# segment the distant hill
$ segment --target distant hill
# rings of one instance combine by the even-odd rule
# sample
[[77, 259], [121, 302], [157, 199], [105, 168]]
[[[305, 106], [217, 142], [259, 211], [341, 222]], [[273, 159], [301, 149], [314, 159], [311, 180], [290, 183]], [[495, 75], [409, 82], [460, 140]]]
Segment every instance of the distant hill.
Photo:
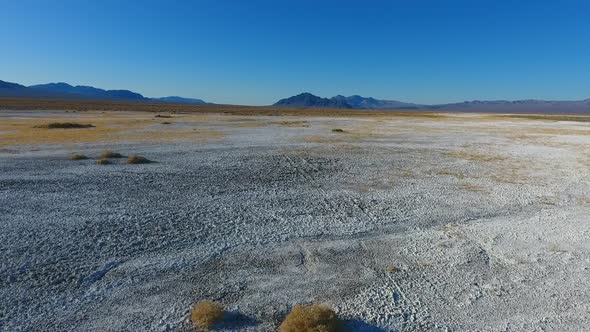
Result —
[[349, 109], [354, 108], [344, 100], [336, 99], [322, 98], [314, 95], [310, 93], [301, 93], [301, 94], [288, 98], [279, 100], [274, 106], [286, 107], [305, 108], [326, 108]]
[[0, 80], [0, 97], [11, 97], [34, 98], [62, 98], [64, 99], [81, 97], [67, 93], [58, 92], [43, 90], [35, 90], [19, 84]]
[[17, 89], [26, 88], [25, 86], [15, 83], [8, 82], [2, 81], [0, 79], [0, 89]]
[[139, 101], [149, 101], [149, 98], [146, 98], [140, 94], [127, 90], [106, 90], [88, 86], [74, 86], [61, 82], [59, 83], [52, 83], [29, 86], [29, 88], [36, 90], [48, 91], [71, 94], [82, 96], [89, 98], [96, 99], [118, 100]]
[[562, 113], [575, 114], [590, 113], [590, 99], [578, 101], [555, 101], [533, 100], [524, 100], [508, 101], [504, 100], [490, 101], [468, 101], [457, 103], [426, 105], [409, 103], [393, 100], [383, 100], [355, 95], [347, 97], [340, 95], [330, 98], [324, 98], [313, 95], [309, 93], [304, 93], [286, 99], [282, 99], [273, 106], [300, 108], [334, 108], [357, 109], [400, 110], [450, 111], [459, 112], [478, 112], [501, 113]]
[[331, 99], [344, 101], [351, 106], [356, 109], [419, 109], [425, 107], [422, 105], [420, 105], [409, 103], [393, 100], [380, 100], [370, 97], [364, 97], [357, 95], [347, 97], [340, 95], [336, 96], [331, 98]]
[[148, 98], [138, 93], [127, 90], [106, 90], [90, 86], [81, 86], [83, 85], [74, 86], [63, 82], [33, 85], [28, 87], [20, 84], [3, 81], [0, 80], [0, 97], [40, 98], [57, 99], [81, 99], [104, 100], [115, 100], [145, 102], [178, 103], [185, 104], [208, 104], [204, 101], [199, 99], [174, 96], [158, 98]]
[[[539, 113], [556, 114], [560, 113], [577, 114], [590, 114], [590, 99], [571, 101], [520, 100], [512, 101], [502, 100], [484, 101], [476, 100], [457, 103], [426, 105], [410, 103], [394, 100], [382, 100], [370, 97], [363, 97], [358, 95], [346, 96], [338, 95], [331, 98], [324, 98], [308, 93], [301, 94], [280, 100], [273, 106], [297, 108], [367, 109], [388, 110], [414, 110], [468, 112], [508, 113]], [[193, 104], [207, 104], [207, 102], [200, 99], [174, 96], [155, 98], [149, 98], [135, 92], [127, 90], [106, 90], [90, 86], [73, 86], [64, 82], [33, 85], [29, 87], [15, 83], [0, 80], [0, 97], [39, 98], [53, 99], [98, 100], [115, 100], [139, 102]]]
[[303, 93], [292, 97], [283, 99], [274, 104], [274, 106], [301, 108], [326, 108], [349, 109], [420, 109], [425, 107], [420, 105], [392, 100], [380, 100], [373, 98], [369, 98], [356, 95], [347, 97], [340, 95], [330, 98], [324, 98], [316, 96], [310, 93]]
[[581, 113], [590, 113], [590, 99], [578, 101], [555, 101], [533, 100], [524, 100], [508, 101], [504, 100], [490, 101], [467, 101], [460, 103], [453, 103], [427, 106], [427, 109], [434, 110], [473, 112], [506, 113], [566, 113], [570, 114]]
[[185, 98], [176, 96], [168, 96], [170, 97], [153, 98], [153, 100], [156, 100], [169, 103], [175, 103], [194, 104], [206, 104], [208, 103], [200, 99], [189, 98]]

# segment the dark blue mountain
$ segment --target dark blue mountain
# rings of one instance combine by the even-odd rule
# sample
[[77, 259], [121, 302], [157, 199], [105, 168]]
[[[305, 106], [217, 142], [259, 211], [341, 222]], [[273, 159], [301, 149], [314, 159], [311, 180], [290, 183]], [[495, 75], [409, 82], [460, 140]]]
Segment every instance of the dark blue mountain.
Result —
[[344, 101], [354, 108], [357, 109], [418, 109], [423, 108], [423, 105], [409, 103], [393, 100], [381, 100], [370, 97], [364, 97], [357, 95], [346, 97], [341, 95], [337, 95], [339, 96], [332, 97], [332, 99]]
[[149, 99], [137, 93], [127, 90], [105, 90], [88, 86], [73, 86], [62, 82], [54, 83], [35, 85], [28, 87], [32, 89], [79, 95], [89, 98], [96, 99], [117, 100], [140, 101], [148, 101]]
[[0, 97], [8, 97], [31, 98], [61, 98], [65, 99], [70, 98], [79, 98], [82, 96], [79, 96], [63, 92], [50, 91], [44, 90], [35, 90], [19, 84], [0, 80]]
[[0, 89], [19, 89], [26, 88], [25, 86], [15, 83], [3, 81], [0, 80]]
[[345, 109], [349, 109], [354, 108], [344, 100], [336, 99], [322, 98], [314, 95], [310, 93], [301, 93], [301, 94], [288, 98], [279, 100], [274, 106], [286, 107], [301, 108], [330, 108]]
[[192, 104], [207, 104], [206, 102], [200, 99], [189, 98], [185, 98], [176, 96], [168, 96], [170, 97], [153, 98], [153, 100], [171, 103]]
[[[201, 99], [187, 98], [173, 96], [158, 98], [148, 98], [138, 93], [127, 90], [106, 90], [89, 86], [85, 86], [79, 85], [75, 86], [62, 82], [58, 83], [53, 83], [33, 85], [29, 87], [29, 94], [40, 94], [41, 91], [46, 92], [41, 94], [50, 98], [52, 94], [56, 94], [62, 98], [70, 99], [71, 98], [83, 99], [106, 100], [138, 101], [189, 104], [208, 104]], [[25, 91], [21, 95], [26, 96]]]
[[392, 100], [383, 100], [355, 95], [347, 97], [339, 95], [331, 98], [322, 98], [308, 93], [304, 93], [288, 98], [282, 99], [273, 106], [297, 108], [329, 108], [395, 110], [413, 110], [436, 111], [469, 112], [498, 113], [522, 113], [557, 114], [561, 113], [574, 114], [586, 114], [590, 113], [590, 99], [578, 101], [556, 101], [534, 100], [523, 100], [509, 101], [505, 100], [487, 101], [481, 101], [477, 100], [458, 103], [427, 105], [408, 103]]

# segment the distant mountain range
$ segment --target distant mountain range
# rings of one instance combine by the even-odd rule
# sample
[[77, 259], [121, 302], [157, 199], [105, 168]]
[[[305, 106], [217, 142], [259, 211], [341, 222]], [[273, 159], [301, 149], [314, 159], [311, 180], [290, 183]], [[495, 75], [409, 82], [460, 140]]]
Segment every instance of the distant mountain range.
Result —
[[324, 108], [357, 109], [398, 110], [417, 110], [479, 112], [510, 113], [590, 113], [590, 99], [575, 101], [560, 101], [526, 100], [508, 101], [504, 100], [490, 101], [467, 101], [459, 103], [440, 104], [430, 105], [409, 103], [393, 100], [381, 100], [369, 97], [363, 97], [356, 95], [347, 97], [339, 95], [331, 98], [324, 98], [316, 96], [310, 93], [302, 93], [302, 94], [279, 100], [274, 106], [294, 108]]
[[333, 98], [322, 98], [314, 95], [310, 93], [303, 93], [289, 98], [279, 100], [274, 106], [288, 107], [301, 108], [328, 108], [349, 109], [354, 108], [344, 100]]
[[46, 98], [67, 99], [115, 100], [124, 101], [151, 102], [177, 103], [192, 104], [208, 104], [201, 99], [187, 98], [173, 96], [158, 98], [148, 98], [138, 93], [127, 90], [106, 90], [89, 86], [73, 86], [64, 82], [33, 85], [28, 87], [20, 84], [2, 81], [0, 79], [0, 97]]
[[[409, 103], [395, 100], [383, 100], [355, 95], [349, 97], [338, 95], [331, 98], [323, 98], [307, 92], [280, 100], [272, 106], [292, 108], [320, 108], [353, 109], [398, 110], [420, 110], [504, 113], [568, 113], [573, 114], [590, 113], [590, 99], [575, 101], [520, 100], [514, 101], [499, 100], [493, 101], [468, 101], [456, 103], [430, 105]], [[119, 101], [175, 103], [186, 104], [209, 104], [200, 99], [173, 96], [157, 98], [149, 98], [135, 92], [127, 90], [106, 90], [89, 86], [75, 86], [65, 83], [54, 83], [26, 86], [0, 80], [0, 97], [44, 98], [53, 99], [104, 100]]]

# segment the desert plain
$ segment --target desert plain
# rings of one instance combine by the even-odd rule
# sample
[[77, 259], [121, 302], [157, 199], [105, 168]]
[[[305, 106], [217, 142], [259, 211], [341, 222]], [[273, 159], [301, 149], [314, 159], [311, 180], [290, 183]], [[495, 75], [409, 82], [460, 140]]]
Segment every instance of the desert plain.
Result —
[[[198, 112], [90, 109], [78, 110], [2, 109], [0, 117], [0, 331], [192, 331], [188, 316], [192, 304], [207, 298], [223, 304], [227, 315], [216, 331], [273, 331], [295, 303], [323, 303], [334, 309], [349, 331], [584, 331], [590, 324], [590, 117], [456, 113], [281, 111], [234, 111], [230, 109]], [[125, 158], [113, 159], [106, 166], [95, 163], [104, 150], [147, 157], [152, 163], [127, 165]], [[58, 121], [94, 125], [90, 129], [49, 129], [42, 126]], [[69, 160], [76, 153], [89, 159]]]

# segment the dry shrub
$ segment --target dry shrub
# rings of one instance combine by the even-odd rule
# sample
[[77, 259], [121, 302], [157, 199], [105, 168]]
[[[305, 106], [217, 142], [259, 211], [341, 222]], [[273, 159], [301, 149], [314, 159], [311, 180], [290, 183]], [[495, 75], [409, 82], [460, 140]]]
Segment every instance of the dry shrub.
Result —
[[332, 309], [325, 305], [314, 304], [304, 306], [297, 304], [287, 316], [279, 328], [279, 332], [334, 332], [341, 331], [340, 323], [336, 314]]
[[386, 271], [390, 273], [392, 273], [400, 271], [401, 270], [397, 267], [393, 265], [389, 265], [386, 267]]
[[332, 128], [332, 132], [338, 133], [342, 133], [346, 132], [342, 129], [338, 128], [334, 128], [333, 130]]
[[57, 129], [69, 129], [86, 128], [90, 128], [95, 127], [94, 125], [90, 124], [66, 123], [59, 123], [55, 122], [57, 123], [52, 123], [45, 125], [39, 125], [34, 127], [36, 128]]
[[105, 158], [101, 159], [100, 159], [96, 161], [97, 164], [102, 165], [107, 165], [112, 163], [107, 159], [103, 159]]
[[223, 317], [224, 312], [223, 307], [219, 304], [215, 302], [209, 300], [205, 300], [196, 304], [191, 311], [190, 318], [194, 326], [201, 329], [208, 330], [213, 327], [214, 324], [220, 321]]
[[309, 123], [306, 121], [282, 121], [279, 123], [281, 126], [292, 127], [309, 127]]
[[132, 155], [128, 157], [127, 163], [130, 164], [143, 164], [150, 163], [151, 161], [144, 157], [137, 155]]
[[164, 121], [166, 122], [161, 122], [161, 124], [166, 125], [171, 124], [171, 122]]
[[104, 159], [111, 158], [122, 158], [123, 156], [119, 153], [117, 153], [112, 151], [106, 150], [108, 151], [104, 151], [100, 156], [100, 158]]
[[79, 154], [75, 154], [69, 157], [70, 160], [84, 160], [88, 159], [88, 157], [84, 155]]

